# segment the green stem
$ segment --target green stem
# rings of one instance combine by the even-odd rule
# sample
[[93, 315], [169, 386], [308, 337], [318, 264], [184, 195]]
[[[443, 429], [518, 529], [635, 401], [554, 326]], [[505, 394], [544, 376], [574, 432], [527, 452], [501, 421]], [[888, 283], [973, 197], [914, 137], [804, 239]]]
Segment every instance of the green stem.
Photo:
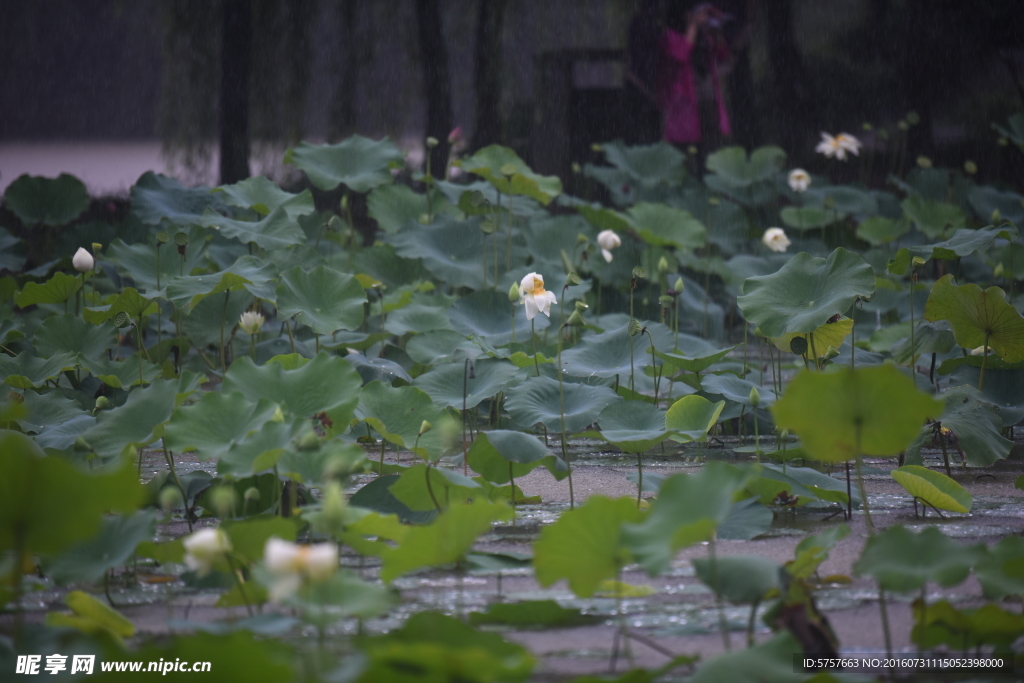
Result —
[[983, 391], [983, 387], [989, 347], [988, 348], [989, 338], [989, 332], [986, 330], [983, 349], [983, 359], [980, 371], [978, 387], [979, 392]]
[[220, 359], [222, 370], [226, 373], [226, 358], [224, 332], [226, 321], [226, 315], [229, 301], [230, 289], [225, 292], [225, 297], [224, 304], [222, 308], [222, 315], [220, 329]]
[[[186, 511], [185, 515], [190, 534], [192, 531], [192, 526], [185, 489], [176, 471], [173, 459], [173, 455], [169, 452], [165, 444], [163, 446], [163, 452], [173, 478], [182, 495], [182, 500]], [[141, 464], [141, 452], [140, 454], [140, 466]]]
[[429, 495], [439, 513], [442, 513], [442, 508], [439, 503], [433, 491], [432, 486], [430, 479], [429, 473], [431, 469], [431, 465], [428, 463], [425, 469], [426, 477], [426, 484]]
[[290, 343], [291, 351], [293, 354], [296, 353], [295, 341], [290, 323], [290, 320], [286, 320], [285, 323], [286, 331], [287, 331]]
[[723, 598], [719, 586], [719, 581], [716, 552], [715, 549], [716, 541], [713, 536], [709, 542], [709, 557], [714, 585], [712, 587], [715, 594], [719, 617], [719, 626], [722, 633], [724, 647], [727, 652], [731, 651], [731, 642], [728, 628], [728, 624], [725, 615]]
[[641, 501], [643, 482], [643, 477], [642, 460], [641, 453], [638, 452], [637, 455], [638, 477], [638, 484], [637, 505], [639, 509]]
[[938, 433], [941, 448], [946, 472], [948, 477], [952, 478], [952, 474], [947, 449], [945, 436], [940, 429]]
[[535, 367], [538, 377], [540, 376], [539, 367], [537, 344], [535, 333], [535, 320], [531, 319], [531, 339], [533, 347], [534, 353]]
[[884, 590], [879, 582], [879, 605], [887, 657], [892, 657], [892, 642]]
[[915, 366], [916, 354], [914, 322], [914, 273], [912, 269], [911, 275], [910, 294], [910, 323], [911, 321], [910, 336], [911, 344], [910, 353], [911, 357], [910, 362], [910, 367], [913, 381], [916, 390], [916, 370]]
[[239, 589], [240, 594], [246, 606], [247, 611], [250, 617], [254, 616], [252, 605], [247, 595], [242, 578], [239, 574], [239, 570], [232, 559], [230, 553], [225, 555], [232, 575]]
[[569, 285], [565, 285], [562, 291], [562, 299], [560, 307], [560, 324], [558, 332], [557, 361], [557, 366], [556, 371], [558, 376], [559, 386], [559, 396], [561, 431], [561, 446], [563, 458], [567, 466], [570, 492], [570, 509], [574, 509], [574, 491], [572, 477], [572, 467], [569, 459], [566, 441], [566, 431], [564, 401], [564, 394], [563, 377], [561, 356], [562, 352], [564, 326], [561, 321], [564, 316], [564, 295]]
[[865, 512], [866, 524], [869, 536], [874, 536], [875, 532], [874, 526], [870, 514], [868, 495], [863, 481], [862, 468], [861, 444], [862, 432], [862, 425], [858, 422], [856, 425], [856, 442], [855, 446], [856, 454], [856, 458], [855, 462], [858, 485], [862, 498], [862, 504]]

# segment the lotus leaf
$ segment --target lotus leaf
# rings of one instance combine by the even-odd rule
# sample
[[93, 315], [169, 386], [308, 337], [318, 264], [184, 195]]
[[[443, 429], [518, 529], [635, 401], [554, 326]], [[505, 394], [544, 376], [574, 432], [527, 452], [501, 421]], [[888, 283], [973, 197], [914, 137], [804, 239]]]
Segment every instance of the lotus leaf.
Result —
[[984, 598], [991, 600], [997, 600], [1009, 595], [1024, 595], [1024, 539], [1019, 536], [1007, 536], [994, 545], [987, 548], [975, 566], [975, 572], [983, 590]]
[[[968, 386], [958, 386], [948, 390], [941, 396], [945, 403], [945, 409], [942, 414], [941, 426], [949, 430], [955, 437], [954, 446], [966, 456], [968, 463], [974, 466], [987, 466], [1010, 455], [1013, 443], [1001, 435], [1002, 421], [997, 407], [983, 399], [976, 388]], [[915, 442], [908, 447], [905, 462], [909, 464], [922, 464], [920, 450], [925, 442], [933, 436], [932, 426], [926, 426], [920, 432]]]
[[807, 230], [825, 227], [839, 221], [842, 216], [835, 211], [815, 206], [798, 207], [788, 206], [781, 209], [780, 216], [786, 226], [802, 232]]
[[127, 563], [140, 542], [152, 540], [156, 532], [157, 511], [147, 510], [128, 515], [105, 518], [99, 531], [95, 537], [66, 549], [45, 565], [45, 572], [58, 583], [63, 584], [75, 581], [94, 581], [102, 577], [107, 570]]
[[781, 589], [779, 578], [780, 566], [773, 561], [765, 558], [752, 556], [727, 556], [715, 558], [693, 558], [692, 563], [699, 579], [715, 592], [731, 602], [744, 604], [759, 603], [770, 591]]
[[567, 476], [568, 468], [560, 458], [552, 454], [544, 444], [534, 436], [521, 432], [509, 430], [492, 430], [485, 432], [479, 432], [468, 452], [467, 459], [469, 466], [488, 481], [497, 484], [506, 484], [514, 477], [524, 476], [539, 465], [544, 465], [558, 480]]
[[943, 645], [968, 651], [973, 647], [977, 652], [983, 645], [993, 645], [1002, 650], [1010, 647], [1019, 637], [1024, 628], [1024, 616], [1006, 611], [994, 604], [988, 604], [972, 609], [956, 609], [945, 599], [925, 606], [915, 601], [913, 608], [915, 623], [911, 635], [912, 641], [920, 647], [930, 649]]
[[768, 532], [771, 528], [774, 517], [773, 511], [767, 507], [759, 503], [756, 497], [734, 502], [730, 508], [726, 517], [719, 525], [716, 532], [716, 538], [724, 540], [750, 540]]
[[874, 246], [879, 246], [888, 244], [901, 237], [909, 231], [911, 225], [907, 221], [876, 216], [871, 216], [859, 224], [856, 231], [856, 236]]
[[910, 196], [900, 204], [906, 217], [913, 222], [918, 229], [930, 238], [935, 238], [947, 232], [951, 232], [965, 227], [965, 216], [959, 207], [952, 204], [930, 200], [919, 196]]
[[173, 178], [148, 171], [142, 175], [131, 189], [130, 200], [132, 213], [143, 223], [154, 225], [170, 225], [177, 227], [192, 225], [202, 225], [204, 212], [208, 209], [227, 210], [227, 205], [221, 195], [212, 193], [208, 187], [186, 188]]
[[220, 458], [235, 444], [243, 442], [273, 417], [278, 404], [263, 397], [254, 403], [238, 392], [206, 392], [200, 400], [190, 405], [179, 408], [174, 414], [164, 430], [164, 443], [169, 449], [179, 452], [195, 451], [199, 461]]
[[851, 530], [847, 524], [841, 524], [805, 538], [795, 548], [796, 559], [786, 563], [786, 570], [796, 579], [806, 579], [817, 573], [819, 567], [829, 556], [830, 550], [841, 540], [848, 536]]
[[47, 358], [59, 354], [69, 354], [78, 362], [104, 355], [114, 339], [115, 331], [111, 324], [92, 325], [73, 315], [66, 314], [52, 316], [43, 321], [35, 333], [33, 342], [40, 357]]
[[659, 184], [679, 185], [685, 175], [685, 155], [670, 144], [663, 141], [650, 145], [627, 146], [620, 141], [601, 143], [601, 150], [609, 164], [628, 175], [634, 182], [649, 188]]
[[491, 183], [497, 190], [506, 195], [526, 195], [546, 205], [563, 191], [561, 180], [556, 176], [542, 176], [531, 170], [513, 150], [499, 145], [491, 145], [478, 151], [472, 156], [462, 161], [461, 165], [464, 170], [479, 176]]
[[123, 405], [108, 411], [100, 411], [95, 425], [83, 437], [98, 456], [107, 458], [123, 455], [132, 449], [150, 444], [162, 436], [164, 426], [179, 403], [179, 393], [192, 393], [177, 380], [155, 380], [151, 385], [131, 391]]
[[255, 257], [246, 255], [241, 257], [230, 266], [215, 274], [211, 274], [177, 277], [167, 284], [165, 288], [169, 300], [191, 312], [205, 298], [226, 291], [234, 292], [244, 289], [257, 298], [274, 302], [277, 270], [274, 266]]
[[86, 186], [75, 176], [62, 173], [56, 178], [48, 178], [23, 174], [9, 184], [4, 193], [5, 205], [28, 227], [40, 224], [51, 226], [61, 226], [70, 223], [88, 208], [90, 199]]
[[949, 320], [957, 343], [964, 348], [971, 349], [987, 344], [995, 353], [1008, 362], [1024, 361], [1024, 319], [1005, 299], [1005, 293], [1001, 288], [993, 287], [983, 290], [977, 285], [972, 283], [959, 286], [953, 284], [952, 274], [943, 277], [934, 284], [925, 307], [925, 318], [931, 321]]
[[600, 438], [614, 445], [625, 453], [644, 453], [671, 436], [672, 432], [666, 429], [666, 413], [659, 408], [645, 401], [629, 400], [619, 404], [611, 404], [603, 409], [598, 418], [600, 432], [584, 432], [581, 436]]
[[772, 343], [781, 351], [792, 352], [794, 339], [799, 337], [805, 340], [807, 347], [804, 356], [822, 358], [830, 357], [829, 349], [838, 350], [853, 330], [854, 324], [853, 319], [840, 315], [840, 319], [832, 322], [832, 318], [812, 332], [804, 333], [793, 333], [771, 338]]
[[731, 374], [723, 374], [719, 375], [706, 375], [701, 378], [701, 387], [708, 394], [720, 395], [729, 400], [750, 407], [750, 394], [752, 389], [756, 388], [760, 396], [760, 401], [759, 405], [765, 408], [769, 407], [775, 403], [776, 397], [772, 390], [745, 379], [740, 378]]
[[358, 392], [358, 404], [355, 414], [356, 418], [367, 423], [385, 439], [397, 446], [411, 450], [422, 458], [433, 460], [440, 456], [443, 448], [441, 429], [432, 430], [420, 436], [419, 431], [424, 420], [436, 424], [442, 415], [441, 409], [434, 404], [428, 394], [415, 387], [393, 387], [373, 381]]
[[705, 245], [707, 232], [703, 225], [687, 211], [671, 207], [663, 204], [639, 203], [628, 211], [628, 219], [643, 239], [652, 246], [673, 246], [680, 250], [697, 249]]
[[632, 338], [632, 366], [630, 359], [630, 337], [627, 331], [627, 324], [598, 334], [589, 334], [584, 336], [577, 345], [562, 354], [563, 369], [568, 374], [579, 377], [628, 377], [632, 368], [635, 372], [639, 372], [650, 363], [650, 341], [646, 335]]
[[483, 400], [489, 399], [505, 389], [517, 376], [519, 369], [507, 360], [484, 358], [472, 363], [472, 367], [467, 367], [465, 363], [447, 363], [439, 365], [414, 380], [413, 384], [427, 393], [435, 403], [444, 407], [465, 408], [474, 408]]
[[458, 221], [449, 216], [440, 216], [429, 226], [416, 225], [414, 229], [404, 230], [386, 237], [387, 242], [393, 245], [397, 254], [404, 257], [422, 259], [423, 265], [431, 274], [453, 286], [464, 286], [479, 290], [484, 283], [481, 258], [487, 256], [485, 243], [487, 236], [480, 229], [480, 218], [474, 218]]
[[974, 499], [958, 482], [943, 474], [918, 465], [907, 465], [893, 470], [890, 474], [910, 495], [935, 508], [960, 513], [969, 513]]
[[0, 354], [0, 376], [4, 376], [4, 383], [17, 389], [29, 389], [42, 386], [47, 380], [57, 377], [65, 370], [74, 368], [76, 364], [74, 356], [69, 353], [62, 353], [56, 354], [47, 359], [40, 358], [27, 351], [14, 357], [4, 354]]
[[251, 400], [267, 399], [280, 404], [297, 416], [305, 418], [344, 406], [346, 411], [353, 410], [358, 400], [357, 394], [362, 383], [358, 373], [342, 358], [321, 353], [303, 366], [293, 370], [285, 369], [279, 362], [270, 362], [263, 366], [257, 366], [247, 357], [240, 358], [231, 365], [224, 379], [223, 392], [238, 391]]
[[57, 389], [40, 393], [29, 391], [24, 392], [22, 405], [26, 411], [25, 416], [14, 420], [27, 432], [38, 432], [47, 426], [56, 426], [87, 413], [81, 409], [77, 401], [65, 397]]
[[343, 184], [353, 192], [364, 193], [378, 186], [391, 182], [390, 168], [394, 165], [400, 165], [404, 158], [403, 153], [387, 138], [375, 141], [355, 134], [336, 145], [313, 145], [303, 142], [285, 154], [284, 162], [295, 166], [304, 171], [314, 185], [322, 190], [331, 191]]
[[1024, 208], [1023, 197], [1019, 194], [1010, 190], [1003, 191], [991, 186], [977, 186], [970, 189], [968, 197], [971, 206], [983, 221], [991, 221], [995, 211], [999, 211], [1001, 218], [1017, 226], [1024, 225]]
[[[525, 381], [509, 389], [506, 407], [512, 419], [521, 425], [530, 426], [540, 423], [552, 430], [561, 431], [563, 414], [560, 409], [559, 382], [548, 377], [530, 377]], [[563, 387], [564, 401], [564, 423], [566, 432], [578, 432], [594, 422], [605, 407], [623, 400], [608, 387], [571, 383], [565, 383]]]
[[253, 176], [232, 185], [223, 185], [212, 190], [213, 193], [223, 193], [228, 203], [234, 206], [252, 209], [262, 216], [266, 216], [279, 208], [283, 209], [289, 219], [296, 220], [299, 216], [315, 213], [315, 208], [312, 193], [307, 189], [296, 195], [285, 191], [263, 176]]
[[920, 589], [926, 582], [933, 581], [945, 587], [957, 585], [967, 578], [971, 567], [982, 554], [979, 546], [966, 547], [944, 535], [936, 527], [928, 527], [918, 535], [902, 526], [896, 525], [869, 539], [861, 556], [854, 565], [855, 573], [872, 575], [885, 590], [904, 591]]
[[318, 266], [308, 272], [299, 267], [295, 267], [282, 273], [277, 290], [277, 304], [280, 315], [284, 317], [296, 316], [297, 321], [308, 326], [317, 334], [329, 334], [338, 330], [355, 330], [362, 324], [366, 294], [362, 287], [353, 276], [341, 273], [325, 266]]
[[71, 615], [53, 612], [47, 613], [45, 623], [51, 627], [70, 627], [90, 635], [105, 635], [120, 644], [123, 637], [132, 637], [135, 633], [135, 628], [132, 622], [111, 607], [82, 591], [75, 590], [68, 593], [65, 598], [65, 602], [72, 611]]
[[725, 406], [725, 400], [714, 403], [701, 396], [689, 395], [676, 400], [666, 413], [665, 420], [666, 429], [677, 432], [670, 437], [674, 440], [683, 443], [690, 441], [700, 441], [706, 438], [707, 433], [715, 425]]
[[26, 283], [23, 289], [14, 299], [16, 305], [22, 308], [37, 304], [63, 303], [71, 299], [82, 286], [81, 278], [57, 271], [47, 282], [42, 284], [31, 282]]

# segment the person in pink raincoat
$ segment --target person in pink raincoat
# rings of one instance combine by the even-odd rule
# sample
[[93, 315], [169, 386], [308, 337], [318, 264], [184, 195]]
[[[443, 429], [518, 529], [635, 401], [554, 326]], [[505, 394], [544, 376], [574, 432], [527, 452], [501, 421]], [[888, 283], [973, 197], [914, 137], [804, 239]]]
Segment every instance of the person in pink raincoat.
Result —
[[682, 14], [686, 4], [681, 2], [673, 8], [681, 20], [669, 21], [662, 34], [660, 47], [662, 56], [658, 87], [658, 98], [663, 117], [663, 138], [684, 150], [695, 145], [700, 151], [701, 163], [696, 168], [701, 168], [705, 150], [701, 149], [702, 139], [698, 79], [706, 74], [709, 78], [713, 92], [719, 133], [724, 137], [731, 136], [731, 127], [718, 71], [731, 56], [720, 28], [730, 17], [710, 3], [701, 4]]

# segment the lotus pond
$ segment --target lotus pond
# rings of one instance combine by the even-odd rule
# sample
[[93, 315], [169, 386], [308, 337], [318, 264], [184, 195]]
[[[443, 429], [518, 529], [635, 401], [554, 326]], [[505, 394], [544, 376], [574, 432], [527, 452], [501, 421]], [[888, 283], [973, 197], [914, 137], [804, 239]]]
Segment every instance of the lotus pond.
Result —
[[[356, 136], [336, 145], [299, 144], [285, 156], [300, 178], [284, 187], [262, 176], [218, 188], [187, 188], [167, 176], [143, 174], [125, 205], [97, 209], [78, 179], [20, 177], [5, 192], [0, 239], [0, 503], [0, 669], [7, 678], [33, 656], [96, 654], [95, 674], [53, 671], [69, 678], [104, 677], [103, 661], [210, 662], [218, 679], [330, 681], [651, 681], [1012, 680], [1024, 661], [1024, 478], [1017, 426], [1024, 417], [1024, 321], [1015, 288], [1024, 275], [1021, 188], [976, 182], [976, 168], [936, 168], [926, 159], [879, 182], [871, 168], [889, 163], [882, 148], [824, 139], [819, 175], [788, 167], [783, 149], [727, 147], [709, 155], [703, 179], [686, 173], [684, 155], [671, 146], [598, 145], [567, 193], [560, 178], [537, 174], [510, 149], [492, 145], [435, 174], [407, 170], [395, 144]], [[959, 670], [884, 665], [815, 671], [797, 664], [802, 657], [893, 657], [1001, 658], [1003, 668]], [[1023, 150], [1024, 114], [1004, 129]]]

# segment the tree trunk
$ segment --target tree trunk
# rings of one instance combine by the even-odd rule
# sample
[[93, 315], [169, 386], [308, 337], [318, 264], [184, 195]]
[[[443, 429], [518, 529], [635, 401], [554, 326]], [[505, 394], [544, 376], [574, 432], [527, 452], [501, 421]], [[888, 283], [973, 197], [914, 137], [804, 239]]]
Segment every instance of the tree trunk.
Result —
[[431, 163], [432, 173], [436, 176], [442, 175], [448, 152], [447, 138], [453, 126], [453, 119], [447, 49], [444, 37], [438, 0], [416, 0], [416, 13], [427, 110], [427, 120], [426, 135], [438, 139], [439, 145], [431, 152]]
[[768, 32], [769, 61], [771, 66], [777, 118], [780, 126], [776, 135], [784, 148], [793, 149], [798, 147], [811, 122], [816, 120], [816, 104], [801, 53], [797, 47], [793, 27], [793, 0], [774, 0], [762, 4]]
[[340, 14], [341, 24], [338, 33], [341, 42], [340, 71], [337, 88], [332, 99], [328, 128], [328, 141], [337, 142], [355, 132], [356, 124], [356, 94], [359, 56], [356, 25], [357, 17], [355, 0], [340, 0]]
[[504, 17], [507, 6], [507, 0], [480, 0], [476, 30], [475, 61], [475, 117], [471, 149], [475, 150], [500, 141], [502, 136], [501, 99], [501, 77], [503, 68], [501, 38]]
[[251, 57], [252, 13], [251, 0], [225, 0], [223, 8], [222, 31], [220, 105], [220, 184], [235, 183], [249, 177], [249, 154], [250, 150], [249, 127], [249, 82]]

